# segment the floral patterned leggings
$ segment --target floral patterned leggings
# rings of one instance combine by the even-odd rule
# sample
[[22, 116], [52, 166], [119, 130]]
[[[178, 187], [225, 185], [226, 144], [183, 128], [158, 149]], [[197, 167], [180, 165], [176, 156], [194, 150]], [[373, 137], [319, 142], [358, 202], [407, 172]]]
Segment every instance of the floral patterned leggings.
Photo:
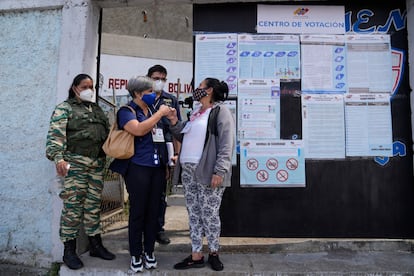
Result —
[[207, 238], [208, 245], [210, 252], [217, 252], [219, 249], [219, 240], [221, 228], [219, 213], [221, 202], [225, 187], [219, 187], [215, 189], [211, 188], [210, 183], [207, 185], [196, 182], [194, 178], [195, 170], [198, 164], [190, 163], [184, 163], [182, 166], [182, 172], [181, 176], [184, 190], [184, 194], [189, 218], [189, 224], [190, 236], [192, 244], [192, 252], [201, 252], [203, 244], [203, 235]]

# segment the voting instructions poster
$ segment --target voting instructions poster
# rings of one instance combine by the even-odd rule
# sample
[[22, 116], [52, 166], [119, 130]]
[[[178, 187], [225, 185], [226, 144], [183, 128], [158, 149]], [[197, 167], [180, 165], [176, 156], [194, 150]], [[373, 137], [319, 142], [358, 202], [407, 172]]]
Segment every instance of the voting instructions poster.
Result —
[[345, 41], [343, 35], [301, 35], [301, 53], [302, 75], [302, 93], [316, 93], [343, 93], [347, 92], [347, 79], [346, 60]]
[[238, 134], [239, 140], [246, 139], [280, 139], [280, 82], [278, 79], [272, 80], [267, 80], [261, 79], [257, 80], [251, 79], [240, 79], [239, 83], [238, 104]]
[[228, 84], [230, 95], [237, 95], [238, 68], [237, 51], [237, 34], [223, 33], [219, 34], [197, 34], [195, 37], [195, 63], [194, 86], [198, 87], [199, 83], [208, 77], [215, 78], [224, 81]]
[[300, 79], [300, 54], [299, 35], [265, 35], [243, 34], [238, 34], [239, 58], [239, 77], [243, 79], [276, 79]]

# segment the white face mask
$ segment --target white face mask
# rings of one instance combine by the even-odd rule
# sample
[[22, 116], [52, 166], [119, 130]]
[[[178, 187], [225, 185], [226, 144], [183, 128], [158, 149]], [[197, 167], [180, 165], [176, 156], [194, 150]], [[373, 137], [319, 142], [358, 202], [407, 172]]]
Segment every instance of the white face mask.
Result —
[[154, 91], [155, 91], [159, 92], [163, 90], [165, 83], [165, 82], [161, 80], [158, 80], [154, 82]]
[[93, 92], [91, 89], [88, 89], [81, 91], [79, 95], [79, 98], [83, 101], [92, 102], [93, 100], [94, 93]]

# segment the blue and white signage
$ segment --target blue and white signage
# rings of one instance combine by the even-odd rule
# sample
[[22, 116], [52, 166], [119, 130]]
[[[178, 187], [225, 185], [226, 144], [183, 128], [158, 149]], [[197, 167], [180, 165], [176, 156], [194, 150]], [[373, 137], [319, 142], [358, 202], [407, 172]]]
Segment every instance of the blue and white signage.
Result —
[[282, 5], [258, 5], [257, 14], [257, 33], [277, 33], [300, 34], [345, 34], [345, 11], [344, 6], [316, 6]]

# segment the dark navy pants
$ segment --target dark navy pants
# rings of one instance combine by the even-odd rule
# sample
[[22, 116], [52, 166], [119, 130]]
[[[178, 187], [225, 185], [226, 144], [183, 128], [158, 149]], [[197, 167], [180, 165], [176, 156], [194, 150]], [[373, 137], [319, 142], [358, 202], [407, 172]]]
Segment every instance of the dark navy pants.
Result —
[[164, 187], [165, 187], [161, 196], [159, 209], [158, 220], [158, 224], [156, 233], [164, 231], [165, 219], [165, 215], [167, 206], [166, 197], [166, 180], [165, 183]]
[[158, 228], [158, 220], [160, 201], [163, 192], [165, 176], [165, 167], [147, 167], [136, 165], [131, 162], [125, 177], [126, 186], [129, 196], [130, 209], [129, 210], [129, 224], [128, 228], [129, 234], [129, 247], [131, 256], [140, 256], [143, 252], [152, 253], [154, 250], [156, 235]]

